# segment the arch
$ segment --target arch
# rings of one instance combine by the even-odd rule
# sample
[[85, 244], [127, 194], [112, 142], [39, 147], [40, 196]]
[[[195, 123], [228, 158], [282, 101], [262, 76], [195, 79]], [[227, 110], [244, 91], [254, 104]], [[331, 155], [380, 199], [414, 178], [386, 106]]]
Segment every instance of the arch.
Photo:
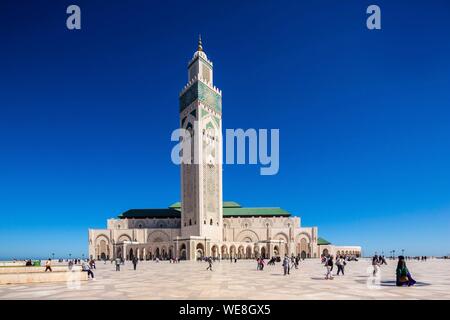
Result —
[[[236, 238], [238, 242], [257, 242], [259, 241], [259, 237], [258, 236], [254, 231], [247, 229], [242, 231], [241, 231]], [[250, 239], [250, 241], [244, 241], [244, 239]]]
[[249, 244], [249, 246], [247, 246], [246, 251], [246, 257], [247, 259], [251, 259], [252, 257], [252, 248]]
[[298, 233], [295, 238], [295, 241], [298, 242], [303, 238], [306, 238], [308, 243], [311, 243], [311, 237], [308, 233], [303, 231], [303, 232]]
[[148, 243], [161, 242], [169, 242], [170, 240], [170, 239], [169, 235], [165, 232], [158, 230], [159, 231], [154, 231], [147, 235], [147, 241]]
[[244, 246], [242, 245], [241, 244], [238, 248], [238, 257], [239, 259], [243, 258], [245, 253], [244, 252]]
[[259, 251], [259, 246], [257, 245], [255, 245], [253, 249], [254, 255], [255, 258], [260, 256]]
[[280, 251], [278, 246], [276, 244], [273, 249], [274, 253], [273, 255], [278, 256], [280, 255]]
[[185, 260], [186, 260], [187, 256], [186, 244], [184, 243], [182, 243], [180, 249], [180, 254], [179, 252], [180, 259]]
[[132, 242], [132, 240], [130, 236], [126, 234], [123, 234], [118, 237], [118, 241], [116, 242], [122, 242], [127, 241]]
[[204, 247], [202, 243], [198, 243], [196, 246], [196, 260], [201, 259], [205, 256], [205, 252]]
[[221, 250], [221, 257], [224, 258], [228, 258], [227, 246], [226, 245], [222, 245]]
[[236, 249], [235, 245], [231, 245], [230, 248], [229, 253], [231, 258], [232, 257], [236, 257], [237, 253], [236, 254]]
[[219, 253], [219, 249], [217, 245], [213, 245], [211, 248], [211, 255], [213, 258], [217, 258]]
[[266, 255], [266, 249], [264, 245], [262, 248], [261, 246], [261, 256], [263, 259], [268, 258]]
[[105, 260], [109, 259], [110, 253], [110, 242], [109, 238], [105, 235], [103, 234], [99, 234], [95, 239], [95, 244], [96, 258], [99, 260]]
[[134, 257], [134, 253], [132, 248], [130, 248], [128, 258], [128, 260], [132, 260]]
[[151, 260], [152, 258], [152, 249], [153, 248], [149, 247], [146, 249], [146, 253], [145, 260]]
[[273, 238], [273, 240], [281, 240], [286, 242], [287, 243], [289, 238], [288, 237], [284, 232], [278, 232]]

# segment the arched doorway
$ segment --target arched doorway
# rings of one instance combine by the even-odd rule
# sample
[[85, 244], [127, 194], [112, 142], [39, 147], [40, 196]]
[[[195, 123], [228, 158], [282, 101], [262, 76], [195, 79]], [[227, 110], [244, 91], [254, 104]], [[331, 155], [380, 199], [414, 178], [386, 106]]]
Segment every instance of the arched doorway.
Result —
[[236, 257], [236, 248], [233, 244], [230, 248], [230, 257], [232, 258]]
[[211, 249], [212, 253], [212, 257], [215, 258], [219, 257], [218, 256], [218, 248], [215, 244]]
[[134, 256], [133, 250], [134, 249], [130, 248], [129, 253], [129, 260], [133, 260]]
[[278, 246], [274, 246], [274, 254], [275, 256], [279, 256], [280, 253], [279, 248]]
[[302, 250], [304, 251], [301, 251], [301, 255], [300, 253], [301, 259], [304, 259], [302, 260], [306, 259], [307, 255], [306, 251]]
[[264, 259], [268, 258], [266, 255], [266, 248], [263, 246], [261, 249], [261, 257]]
[[155, 251], [155, 256], [156, 258], [160, 259], [160, 250], [158, 246]]
[[198, 243], [196, 247], [196, 259], [199, 260], [203, 259], [204, 255], [204, 246], [200, 243]]
[[259, 251], [259, 247], [255, 245], [253, 250], [254, 254], [254, 258], [256, 258], [260, 257]]
[[186, 260], [187, 254], [186, 245], [183, 243], [180, 248], [180, 259], [185, 260]]
[[252, 257], [252, 250], [251, 246], [247, 246], [246, 251], [246, 257], [247, 259], [251, 259]]
[[226, 245], [223, 245], [221, 248], [221, 258], [223, 259], [228, 258], [227, 248]]
[[244, 252], [244, 246], [240, 245], [242, 246], [239, 246], [238, 251], [238, 258], [241, 259], [243, 258], [245, 253]]

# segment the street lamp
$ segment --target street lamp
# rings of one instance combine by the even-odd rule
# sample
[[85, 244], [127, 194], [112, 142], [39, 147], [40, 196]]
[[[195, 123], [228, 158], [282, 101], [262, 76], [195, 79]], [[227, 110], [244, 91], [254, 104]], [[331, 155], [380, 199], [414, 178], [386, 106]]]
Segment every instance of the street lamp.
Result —
[[395, 261], [395, 250], [393, 250], [393, 258]]
[[405, 249], [402, 249], [402, 256], [404, 256], [404, 253]]
[[55, 253], [52, 253], [52, 260], [54, 260], [54, 257]]
[[177, 262], [178, 260], [178, 242], [179, 236], [177, 236], [176, 239], [176, 255], [175, 256]]
[[71, 253], [69, 253], [69, 259], [71, 259]]

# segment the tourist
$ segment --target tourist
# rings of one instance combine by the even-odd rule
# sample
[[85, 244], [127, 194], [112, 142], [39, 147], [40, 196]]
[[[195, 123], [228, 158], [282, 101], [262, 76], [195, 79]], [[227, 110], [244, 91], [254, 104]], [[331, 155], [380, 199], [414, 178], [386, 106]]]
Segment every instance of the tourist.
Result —
[[263, 271], [265, 263], [264, 259], [265, 258], [261, 257], [259, 263], [260, 261], [260, 270]]
[[337, 257], [336, 261], [335, 265], [336, 264], [338, 270], [336, 275], [339, 276], [341, 271], [343, 276], [344, 274], [344, 267], [346, 263], [344, 258], [342, 257], [344, 256], [341, 256]]
[[50, 258], [46, 261], [45, 266], [45, 272], [49, 271], [52, 272], [51, 264], [51, 260]]
[[282, 264], [284, 271], [284, 275], [290, 274], [290, 260], [286, 253]]
[[136, 256], [134, 256], [132, 260], [134, 270], [136, 270], [138, 262], [138, 257]]
[[374, 277], [377, 276], [379, 269], [380, 264], [378, 256], [375, 254], [372, 260], [373, 271], [373, 275]]
[[95, 262], [94, 258], [93, 260], [92, 258], [89, 262], [89, 267], [92, 269], [96, 269]]
[[83, 261], [82, 264], [82, 270], [83, 272], [87, 272], [88, 274], [88, 279], [90, 278], [94, 279], [94, 274], [91, 269], [90, 264], [87, 263]]
[[68, 267], [70, 271], [73, 269], [73, 262], [71, 259], [68, 263]]
[[208, 257], [207, 259], [208, 265], [209, 266], [205, 269], [208, 270], [212, 271], [212, 265], [213, 261], [211, 257]]
[[398, 264], [396, 270], [396, 285], [399, 286], [413, 286], [416, 282], [411, 276], [411, 275], [406, 265], [405, 257], [403, 256], [399, 256], [399, 259]]
[[331, 255], [326, 259], [325, 264], [325, 266], [327, 270], [327, 273], [325, 279], [328, 280], [333, 280], [332, 274], [333, 266], [333, 256]]
[[116, 258], [115, 261], [116, 271], [120, 271], [121, 260], [120, 258]]

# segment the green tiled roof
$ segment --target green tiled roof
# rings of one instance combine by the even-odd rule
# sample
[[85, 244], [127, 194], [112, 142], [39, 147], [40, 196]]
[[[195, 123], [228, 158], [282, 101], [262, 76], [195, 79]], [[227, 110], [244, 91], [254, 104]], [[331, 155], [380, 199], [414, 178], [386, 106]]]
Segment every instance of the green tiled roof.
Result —
[[118, 218], [122, 219], [127, 218], [179, 218], [181, 214], [179, 210], [172, 208], [167, 208], [165, 209], [132, 209], [125, 212], [119, 215]]
[[226, 217], [250, 216], [283, 216], [288, 217], [292, 214], [278, 207], [274, 208], [259, 207], [257, 208], [245, 208], [240, 207], [234, 208], [225, 208], [224, 206], [223, 212], [223, 216]]
[[239, 203], [232, 201], [224, 201], [223, 204], [223, 208], [241, 208], [241, 205]]
[[[231, 201], [225, 201], [223, 204], [223, 217], [246, 217], [257, 216], [255, 217], [263, 216], [267, 217], [274, 216], [288, 217], [292, 215], [283, 209], [278, 207], [261, 207], [251, 208], [243, 207], [238, 203]], [[179, 218], [181, 215], [181, 202], [176, 202], [168, 208], [158, 209], [131, 209], [119, 215], [118, 218], [122, 219], [129, 218]]]
[[328, 245], [332, 243], [323, 238], [319, 237], [317, 241], [317, 244], [320, 245]]

